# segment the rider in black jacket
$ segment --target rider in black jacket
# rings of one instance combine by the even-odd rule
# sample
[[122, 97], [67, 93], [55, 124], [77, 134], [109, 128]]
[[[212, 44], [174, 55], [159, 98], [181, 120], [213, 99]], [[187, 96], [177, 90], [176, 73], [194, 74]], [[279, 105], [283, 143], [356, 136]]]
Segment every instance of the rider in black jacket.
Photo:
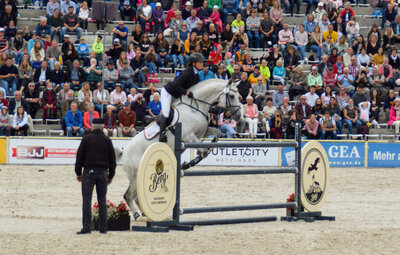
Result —
[[177, 98], [181, 97], [182, 95], [186, 95], [190, 98], [194, 97], [193, 96], [192, 92], [188, 91], [187, 90], [194, 85], [199, 82], [198, 72], [203, 69], [203, 65], [204, 57], [199, 53], [195, 53], [190, 56], [188, 66], [178, 77], [171, 82], [164, 86], [161, 91], [162, 115], [160, 121], [160, 142], [167, 142], [167, 138], [165, 134], [166, 123], [169, 116], [172, 97]]

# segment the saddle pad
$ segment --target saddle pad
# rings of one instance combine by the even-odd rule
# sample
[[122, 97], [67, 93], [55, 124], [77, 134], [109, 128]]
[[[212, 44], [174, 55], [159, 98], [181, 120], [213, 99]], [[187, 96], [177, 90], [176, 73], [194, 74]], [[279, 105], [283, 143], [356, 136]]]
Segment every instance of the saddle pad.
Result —
[[[147, 140], [151, 140], [152, 139], [157, 135], [159, 134], [160, 130], [160, 128], [156, 121], [154, 121], [149, 124], [149, 125], [145, 127], [144, 131], [144, 135]], [[171, 123], [168, 127], [174, 126], [177, 122], [179, 119], [179, 112], [176, 108], [172, 108], [174, 111], [173, 119]]]

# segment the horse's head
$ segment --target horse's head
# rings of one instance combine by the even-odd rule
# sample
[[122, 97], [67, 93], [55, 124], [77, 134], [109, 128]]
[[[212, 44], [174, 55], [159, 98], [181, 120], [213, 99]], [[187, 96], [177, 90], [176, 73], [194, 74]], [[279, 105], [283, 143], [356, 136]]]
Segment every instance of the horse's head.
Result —
[[229, 81], [224, 89], [221, 93], [218, 99], [218, 102], [221, 107], [230, 111], [232, 119], [238, 120], [241, 118], [242, 114], [242, 109], [241, 104], [239, 100], [239, 94], [235, 84], [230, 79]]

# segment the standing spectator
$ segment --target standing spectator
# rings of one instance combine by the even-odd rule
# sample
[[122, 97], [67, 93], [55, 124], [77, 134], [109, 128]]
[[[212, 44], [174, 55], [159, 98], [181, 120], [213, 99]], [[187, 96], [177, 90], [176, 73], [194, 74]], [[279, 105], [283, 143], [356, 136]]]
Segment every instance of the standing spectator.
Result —
[[53, 114], [52, 113], [52, 118], [55, 119], [57, 118], [57, 95], [53, 88], [53, 84], [50, 82], [49, 81], [46, 85], [46, 89], [43, 93], [42, 97], [43, 115], [43, 122], [46, 123], [46, 121], [49, 110], [51, 110]]
[[70, 109], [66, 114], [65, 119], [67, 130], [67, 135], [68, 137], [72, 137], [73, 133], [76, 133], [79, 137], [83, 137], [84, 129], [82, 128], [83, 124], [83, 117], [82, 113], [79, 109], [78, 111], [78, 106], [76, 102], [72, 102], [70, 105]]
[[156, 3], [156, 8], [153, 12], [153, 15], [155, 23], [155, 33], [162, 32], [165, 30], [164, 23], [164, 19], [163, 21], [164, 16], [164, 12], [161, 7], [161, 3], [159, 2]]
[[103, 131], [106, 136], [113, 137], [117, 137], [117, 117], [113, 112], [113, 107], [112, 105], [108, 105], [107, 107], [107, 111], [104, 115], [103, 120], [104, 118], [104, 126]]
[[[151, 31], [151, 25], [153, 21], [153, 15], [151, 6], [149, 5], [147, 0], [143, 0], [141, 5], [139, 5], [136, 14], [136, 20], [139, 21], [140, 24], [142, 28], [142, 31], [146, 32], [146, 33]], [[147, 30], [146, 28], [147, 25]]]
[[321, 132], [320, 139], [323, 140], [329, 138], [327, 137], [331, 137], [333, 140], [337, 140], [337, 128], [335, 120], [330, 116], [330, 112], [329, 111], [325, 111], [324, 117], [319, 120], [319, 123], [321, 128]]
[[118, 137], [122, 137], [127, 136], [134, 137], [136, 134], [135, 126], [136, 120], [136, 114], [130, 109], [130, 105], [128, 102], [124, 104], [124, 109], [119, 112], [118, 117], [119, 124], [118, 131]]
[[40, 107], [39, 100], [40, 102], [39, 95], [39, 89], [36, 88], [34, 83], [32, 82], [30, 82], [27, 87], [27, 88], [24, 93], [25, 100], [29, 105], [30, 113], [30, 117], [31, 115], [32, 119], [35, 119], [37, 111], [38, 111]]
[[[72, 32], [76, 32], [77, 34], [77, 39], [74, 43], [78, 44], [81, 37], [83, 31], [81, 27], [79, 27], [79, 19], [77, 15], [75, 15], [74, 8], [73, 6], [69, 6], [68, 9], [68, 15], [67, 13], [64, 17], [64, 27], [62, 27], [63, 34], [66, 34]], [[147, 0], [143, 0], [145, 1]]]
[[352, 98], [351, 97], [348, 101], [348, 105], [343, 109], [344, 120], [342, 121], [347, 124], [349, 132], [349, 134], [353, 134], [352, 127], [353, 129], [353, 124], [356, 125], [357, 129], [357, 133], [362, 124], [358, 117], [358, 112], [355, 106], [354, 107], [354, 102]]
[[13, 122], [11, 132], [12, 135], [20, 135], [21, 131], [24, 136], [27, 136], [27, 132], [29, 128], [29, 124], [27, 115], [28, 115], [23, 106], [21, 105], [17, 107], [17, 110], [13, 117]]
[[0, 73], [1, 85], [4, 90], [5, 90], [5, 94], [6, 96], [10, 93], [9, 90], [11, 87], [11, 94], [15, 94], [13, 93], [17, 90], [18, 74], [18, 70], [17, 68], [14, 64], [13, 66], [13, 62], [12, 58], [8, 57], [5, 64], [0, 67]]
[[51, 28], [50, 34], [52, 39], [54, 39], [55, 34], [57, 34], [58, 32], [59, 38], [59, 43], [62, 43], [63, 36], [64, 34], [62, 28], [64, 25], [64, 21], [62, 16], [60, 13], [59, 9], [55, 9], [53, 15], [48, 19], [48, 23]]

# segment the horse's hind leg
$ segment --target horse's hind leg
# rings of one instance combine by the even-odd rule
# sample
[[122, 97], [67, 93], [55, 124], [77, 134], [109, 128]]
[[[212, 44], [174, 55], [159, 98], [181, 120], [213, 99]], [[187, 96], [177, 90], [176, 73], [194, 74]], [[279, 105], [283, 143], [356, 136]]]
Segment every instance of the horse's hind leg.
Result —
[[124, 198], [132, 212], [133, 216], [134, 216], [135, 220], [139, 217], [140, 217], [141, 212], [138, 206], [136, 183], [135, 182], [131, 182], [127, 190], [124, 195]]

